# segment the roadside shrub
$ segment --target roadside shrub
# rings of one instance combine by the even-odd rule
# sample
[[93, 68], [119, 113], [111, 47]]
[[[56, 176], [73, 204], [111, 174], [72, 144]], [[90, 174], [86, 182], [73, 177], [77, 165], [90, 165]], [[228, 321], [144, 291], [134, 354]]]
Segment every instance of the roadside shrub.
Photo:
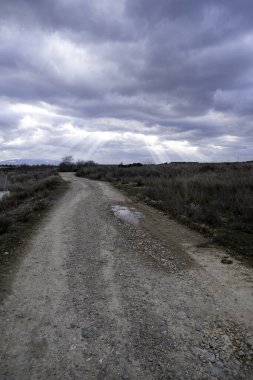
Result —
[[[244, 246], [246, 254], [253, 254], [253, 162], [244, 163], [176, 163], [156, 165], [99, 165], [87, 168], [83, 167], [79, 168], [77, 175], [83, 177], [109, 181], [118, 185], [130, 194], [134, 194], [140, 199], [168, 213], [177, 218], [194, 224], [205, 225], [212, 230], [218, 240], [227, 245], [230, 240], [232, 247], [242, 252]], [[246, 236], [242, 231], [247, 233], [247, 245], [243, 243], [241, 236]], [[233, 239], [228, 237], [233, 233]], [[240, 236], [236, 233], [240, 230]]]
[[55, 169], [35, 167], [35, 168], [30, 167], [10, 169], [8, 173], [10, 196], [3, 198], [0, 202], [0, 234], [7, 232], [11, 229], [15, 229], [16, 223], [24, 223], [28, 221], [34, 211], [43, 210], [48, 206], [50, 202], [48, 198], [50, 192], [59, 186], [62, 181]]
[[10, 218], [3, 214], [1, 214], [0, 217], [0, 234], [3, 233], [7, 232], [7, 231], [9, 228], [11, 224], [11, 222]]

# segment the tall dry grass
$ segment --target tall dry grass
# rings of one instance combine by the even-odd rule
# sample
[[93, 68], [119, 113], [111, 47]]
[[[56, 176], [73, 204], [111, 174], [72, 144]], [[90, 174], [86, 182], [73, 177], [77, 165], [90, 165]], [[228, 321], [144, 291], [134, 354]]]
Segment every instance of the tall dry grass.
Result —
[[172, 216], [210, 234], [219, 242], [245, 255], [253, 256], [253, 163], [209, 163], [205, 164], [191, 163], [174, 164], [133, 166], [97, 165], [93, 167], [83, 167], [78, 170], [77, 175], [92, 179], [105, 180], [115, 183], [129, 193], [146, 202], [166, 212]]
[[3, 198], [0, 202], [0, 234], [6, 233], [10, 230], [19, 228], [22, 223], [27, 221], [34, 211], [45, 209], [49, 203], [48, 197], [51, 191], [60, 185], [61, 180], [56, 170], [54, 169], [35, 167], [23, 167], [18, 168], [5, 168], [4, 171], [8, 178], [8, 188], [11, 196]]

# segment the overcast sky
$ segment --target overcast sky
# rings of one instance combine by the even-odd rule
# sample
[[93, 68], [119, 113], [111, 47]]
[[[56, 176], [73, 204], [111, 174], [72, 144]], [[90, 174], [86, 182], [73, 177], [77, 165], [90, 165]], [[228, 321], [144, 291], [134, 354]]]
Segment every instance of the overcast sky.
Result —
[[38, 158], [59, 159], [66, 155], [73, 155], [75, 159], [93, 160], [103, 163], [136, 162], [159, 162], [183, 160], [206, 161], [249, 160], [253, 158], [253, 0], [247, 0], [49, 0], [0, 0], [0, 160], [19, 158]]

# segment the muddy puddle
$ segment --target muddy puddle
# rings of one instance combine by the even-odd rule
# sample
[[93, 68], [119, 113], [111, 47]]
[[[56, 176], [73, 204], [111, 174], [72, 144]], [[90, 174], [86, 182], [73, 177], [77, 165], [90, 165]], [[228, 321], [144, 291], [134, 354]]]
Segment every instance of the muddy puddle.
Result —
[[142, 217], [143, 219], [143, 214], [137, 211], [133, 208], [129, 208], [125, 206], [117, 205], [115, 205], [111, 207], [113, 211], [115, 216], [125, 222], [133, 225], [137, 225], [139, 222]]

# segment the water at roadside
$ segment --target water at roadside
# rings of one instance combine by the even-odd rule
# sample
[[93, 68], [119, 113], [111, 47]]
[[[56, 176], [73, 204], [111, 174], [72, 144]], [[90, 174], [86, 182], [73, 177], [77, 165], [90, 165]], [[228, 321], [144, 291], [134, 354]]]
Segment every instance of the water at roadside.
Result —
[[139, 222], [142, 217], [143, 219], [143, 214], [137, 211], [133, 208], [129, 208], [125, 206], [117, 205], [115, 205], [111, 207], [113, 211], [115, 216], [125, 222], [133, 225], [137, 225]]
[[8, 191], [0, 191], [0, 200], [5, 196], [9, 196], [10, 194], [10, 192]]

